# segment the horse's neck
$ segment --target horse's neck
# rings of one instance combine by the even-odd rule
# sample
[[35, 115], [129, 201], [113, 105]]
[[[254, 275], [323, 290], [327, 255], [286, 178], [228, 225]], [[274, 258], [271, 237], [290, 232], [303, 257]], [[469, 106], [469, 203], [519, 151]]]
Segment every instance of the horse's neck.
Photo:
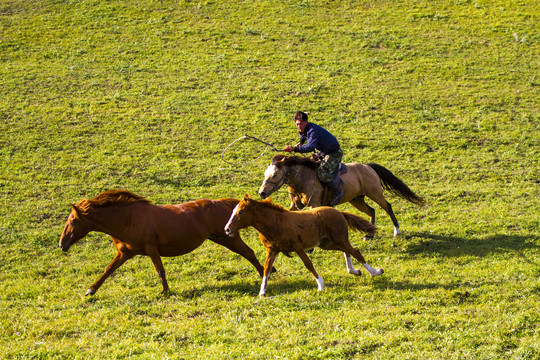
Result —
[[278, 213], [282, 213], [278, 210], [262, 206], [253, 211], [256, 212], [258, 216], [252, 215], [252, 222], [250, 225], [256, 229], [260, 233], [268, 237], [276, 231], [276, 227], [279, 225], [279, 221], [275, 219]]
[[288, 185], [294, 190], [299, 193], [307, 194], [312, 193], [316, 186], [321, 186], [317, 178], [315, 171], [305, 166], [301, 165], [296, 165], [291, 168], [291, 172], [288, 178]]
[[88, 215], [89, 220], [94, 224], [94, 231], [102, 232], [117, 238], [122, 238], [131, 221], [130, 220], [132, 216], [132, 206], [120, 205], [111, 205], [95, 209], [92, 213]]

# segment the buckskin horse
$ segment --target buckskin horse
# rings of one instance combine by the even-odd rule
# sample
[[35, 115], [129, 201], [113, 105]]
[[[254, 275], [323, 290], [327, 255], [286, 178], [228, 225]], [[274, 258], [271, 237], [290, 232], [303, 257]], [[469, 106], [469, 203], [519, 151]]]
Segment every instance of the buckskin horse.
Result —
[[224, 246], [247, 259], [257, 270], [262, 277], [263, 269], [252, 249], [245, 244], [238, 233], [225, 234], [224, 227], [234, 207], [238, 204], [239, 200], [233, 199], [208, 200], [204, 199], [173, 205], [157, 206], [145, 198], [126, 190], [108, 190], [89, 200], [85, 198], [73, 206], [60, 238], [59, 247], [64, 251], [68, 251], [71, 246], [92, 231], [102, 232], [110, 235], [117, 250], [116, 255], [101, 277], [87, 289], [86, 295], [93, 295], [110, 275], [125, 262], [136, 255], [145, 255], [150, 257], [161, 281], [164, 293], [169, 291], [161, 256], [170, 257], [186, 254], [196, 249], [207, 239]]
[[[425, 201], [411, 190], [404, 182], [383, 166], [372, 163], [365, 164], [357, 163], [344, 164], [341, 176], [344, 196], [338, 204], [349, 202], [357, 209], [367, 214], [372, 224], [375, 224], [375, 209], [365, 203], [365, 196], [371, 199], [387, 212], [394, 224], [394, 236], [400, 234], [400, 227], [390, 204], [383, 196], [383, 188], [419, 206], [425, 205]], [[316, 174], [318, 162], [310, 157], [275, 155], [264, 173], [264, 179], [258, 193], [264, 200], [286, 183], [289, 187], [289, 192], [291, 200], [290, 210], [303, 208], [308, 206], [315, 207], [328, 204], [332, 195], [330, 191], [325, 191], [325, 187], [319, 181]], [[370, 234], [365, 238], [372, 238]]]
[[296, 252], [306, 267], [316, 279], [319, 291], [324, 289], [324, 283], [322, 278], [317, 272], [305, 251], [312, 249], [317, 246], [325, 250], [342, 250], [345, 254], [347, 270], [350, 274], [361, 275], [361, 272], [353, 267], [350, 255], [354, 257], [364, 266], [371, 276], [377, 276], [383, 273], [383, 269], [374, 269], [369, 266], [360, 252], [350, 244], [348, 236], [348, 228], [370, 233], [375, 232], [375, 226], [358, 216], [340, 211], [331, 207], [320, 207], [304, 211], [289, 211], [282, 207], [273, 203], [268, 199], [261, 202], [254, 200], [247, 193], [234, 209], [225, 227], [225, 232], [233, 236], [239, 229], [252, 226], [259, 232], [260, 239], [267, 252], [264, 268], [264, 273], [260, 289], [259, 296], [265, 296], [268, 279], [274, 261], [278, 253]]

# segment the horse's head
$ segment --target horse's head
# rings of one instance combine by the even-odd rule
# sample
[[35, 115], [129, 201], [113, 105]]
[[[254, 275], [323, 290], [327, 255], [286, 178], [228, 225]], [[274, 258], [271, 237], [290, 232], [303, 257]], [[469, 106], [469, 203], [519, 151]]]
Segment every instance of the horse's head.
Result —
[[287, 171], [287, 167], [281, 164], [273, 162], [271, 165], [269, 165], [264, 174], [265, 178], [258, 192], [260, 197], [264, 199], [270, 196], [273, 192], [277, 191], [280, 187], [284, 185], [286, 179]]
[[231, 236], [239, 229], [247, 227], [249, 223], [249, 218], [251, 215], [245, 210], [255, 201], [247, 194], [245, 194], [241, 201], [237, 204], [232, 213], [227, 223], [224, 228], [226, 234]]
[[71, 245], [77, 242], [89, 233], [91, 229], [89, 222], [82, 213], [82, 212], [77, 206], [72, 204], [72, 211], [70, 215], [67, 220], [66, 224], [59, 241], [59, 247], [64, 251], [68, 251]]

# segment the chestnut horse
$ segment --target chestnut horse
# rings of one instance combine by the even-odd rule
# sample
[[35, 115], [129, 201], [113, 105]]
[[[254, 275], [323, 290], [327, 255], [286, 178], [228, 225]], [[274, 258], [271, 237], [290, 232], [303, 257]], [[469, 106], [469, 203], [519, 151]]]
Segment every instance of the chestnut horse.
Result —
[[229, 220], [225, 226], [225, 232], [233, 236], [239, 229], [251, 226], [255, 228], [259, 233], [260, 240], [265, 247], [267, 253], [259, 296], [265, 296], [268, 279], [274, 261], [278, 253], [296, 252], [303, 262], [307, 269], [311, 271], [317, 282], [319, 291], [324, 289], [324, 281], [317, 272], [305, 251], [312, 249], [317, 246], [325, 250], [342, 250], [345, 254], [347, 270], [350, 274], [361, 275], [360, 271], [353, 267], [350, 255], [354, 256], [366, 269], [372, 277], [383, 273], [383, 269], [374, 269], [369, 266], [360, 252], [351, 245], [348, 238], [348, 228], [373, 234], [375, 226], [358, 216], [349, 213], [341, 212], [331, 207], [320, 207], [309, 210], [298, 212], [289, 211], [278, 205], [272, 203], [270, 199], [260, 202], [252, 199], [247, 193], [234, 209]]
[[239, 201], [235, 199], [208, 200], [203, 199], [176, 205], [159, 206], [151, 204], [149, 200], [125, 190], [108, 190], [89, 200], [84, 199], [72, 207], [72, 211], [68, 218], [59, 242], [59, 247], [64, 251], [92, 231], [98, 231], [110, 235], [117, 250], [116, 255], [101, 277], [87, 289], [86, 295], [93, 295], [110, 275], [125, 262], [136, 255], [146, 255], [150, 257], [162, 283], [164, 293], [169, 291], [161, 256], [170, 257], [182, 255], [193, 251], [207, 239], [224, 246], [232, 251], [241, 255], [253, 264], [262, 277], [263, 269], [252, 249], [245, 244], [238, 233], [226, 234], [223, 229], [233, 209]]
[[[344, 164], [346, 172], [341, 174], [344, 196], [338, 204], [349, 202], [355, 207], [369, 216], [371, 223], [375, 225], [375, 210], [365, 203], [365, 196], [370, 198], [389, 214], [394, 226], [394, 236], [400, 234], [400, 227], [390, 204], [383, 196], [383, 188], [399, 196], [420, 206], [424, 204], [424, 200], [413, 192], [409, 187], [387, 169], [380, 165], [371, 163], [367, 164], [353, 163]], [[331, 191], [325, 191], [325, 187], [319, 181], [316, 174], [316, 170], [319, 165], [317, 161], [310, 157], [276, 155], [266, 170], [264, 176], [265, 178], [259, 190], [259, 194], [262, 199], [266, 198], [286, 183], [289, 187], [289, 192], [291, 200], [290, 210], [303, 208], [308, 206], [315, 207], [328, 204], [332, 196]]]

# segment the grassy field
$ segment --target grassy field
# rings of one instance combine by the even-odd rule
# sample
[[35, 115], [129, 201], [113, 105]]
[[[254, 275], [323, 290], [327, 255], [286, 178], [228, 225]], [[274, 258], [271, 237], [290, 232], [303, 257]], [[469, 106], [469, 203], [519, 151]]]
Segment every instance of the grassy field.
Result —
[[[227, 359], [232, 358], [331, 359], [540, 359], [540, 224], [539, 13], [536, 1], [485, 0], [387, 1], [152, 1], [0, 0], [0, 359]], [[390, 218], [377, 207], [379, 233], [373, 241], [363, 242], [361, 233], [351, 237], [372, 266], [385, 268], [385, 275], [376, 278], [347, 276], [342, 254], [317, 250], [310, 255], [328, 287], [317, 293], [315, 282], [298, 258], [277, 258], [278, 272], [270, 278], [267, 298], [258, 299], [259, 277], [248, 262], [224, 248], [209, 242], [187, 256], [163, 260], [173, 293], [160, 296], [161, 286], [149, 258], [137, 257], [118, 270], [93, 297], [84, 297], [85, 289], [99, 277], [116, 252], [106, 234], [92, 233], [65, 254], [56, 247], [71, 204], [111, 188], [126, 188], [159, 204], [179, 203], [199, 198], [241, 197], [245, 192], [255, 195], [272, 154], [246, 165], [228, 165], [219, 156], [228, 144], [247, 133], [281, 147], [298, 141], [292, 117], [296, 110], [308, 111], [312, 120], [331, 130], [343, 144], [344, 161], [376, 162], [390, 169], [429, 203], [424, 209], [389, 195], [404, 235], [393, 238]], [[256, 158], [266, 147], [254, 141], [243, 141], [228, 150], [225, 158], [237, 163]], [[262, 262], [265, 254], [253, 229], [241, 232]], [[288, 206], [286, 192], [273, 195], [274, 202]], [[355, 212], [348, 204], [338, 209]]]

